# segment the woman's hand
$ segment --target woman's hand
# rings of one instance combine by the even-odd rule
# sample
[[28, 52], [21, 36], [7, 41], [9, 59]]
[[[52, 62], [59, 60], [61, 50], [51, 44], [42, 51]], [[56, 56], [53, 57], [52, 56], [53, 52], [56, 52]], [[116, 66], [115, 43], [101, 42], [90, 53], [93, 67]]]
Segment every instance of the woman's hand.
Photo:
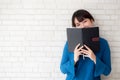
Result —
[[80, 52], [87, 55], [93, 62], [94, 60], [95, 65], [96, 63], [96, 57], [94, 53], [88, 46], [84, 45], [84, 47], [88, 50], [83, 49], [82, 48]]
[[80, 45], [80, 43], [75, 47], [74, 52], [74, 62], [76, 63], [79, 59], [79, 55], [81, 55], [81, 50], [83, 47], [84, 46], [79, 47]]

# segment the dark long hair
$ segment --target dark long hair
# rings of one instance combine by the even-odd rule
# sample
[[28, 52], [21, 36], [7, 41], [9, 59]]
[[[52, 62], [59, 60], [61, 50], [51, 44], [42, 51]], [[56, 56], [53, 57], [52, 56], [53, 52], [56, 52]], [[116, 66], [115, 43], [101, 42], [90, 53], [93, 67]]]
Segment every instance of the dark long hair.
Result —
[[72, 27], [76, 27], [74, 21], [74, 20], [76, 17], [78, 21], [81, 22], [86, 18], [87, 18], [94, 21], [94, 19], [92, 15], [86, 10], [82, 9], [78, 10], [73, 13], [72, 20]]

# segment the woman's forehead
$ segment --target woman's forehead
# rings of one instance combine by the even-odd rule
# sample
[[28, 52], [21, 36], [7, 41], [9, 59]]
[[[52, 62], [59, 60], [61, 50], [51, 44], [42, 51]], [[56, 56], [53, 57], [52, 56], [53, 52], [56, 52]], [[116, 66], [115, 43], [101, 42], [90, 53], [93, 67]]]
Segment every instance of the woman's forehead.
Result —
[[89, 20], [91, 19], [85, 18], [81, 21], [80, 21], [76, 18], [73, 20], [76, 22], [81, 22], [85, 20]]

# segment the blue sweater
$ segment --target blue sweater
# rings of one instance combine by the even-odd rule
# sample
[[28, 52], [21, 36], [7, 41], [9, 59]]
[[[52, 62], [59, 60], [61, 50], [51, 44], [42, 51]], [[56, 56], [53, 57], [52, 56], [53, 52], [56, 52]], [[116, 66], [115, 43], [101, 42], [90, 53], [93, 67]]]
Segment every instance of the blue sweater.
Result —
[[82, 54], [80, 57], [77, 63], [76, 64], [75, 66], [74, 63], [74, 55], [73, 53], [68, 51], [68, 42], [66, 42], [63, 52], [62, 60], [61, 61], [60, 68], [62, 73], [67, 74], [66, 80], [101, 80], [100, 75], [102, 74], [108, 76], [106, 75], [110, 74], [111, 70], [111, 64], [110, 49], [108, 43], [105, 39], [101, 38], [100, 39], [100, 51], [96, 53], [95, 52], [96, 58], [96, 65], [90, 58], [86, 57], [85, 58], [85, 59], [82, 58]]

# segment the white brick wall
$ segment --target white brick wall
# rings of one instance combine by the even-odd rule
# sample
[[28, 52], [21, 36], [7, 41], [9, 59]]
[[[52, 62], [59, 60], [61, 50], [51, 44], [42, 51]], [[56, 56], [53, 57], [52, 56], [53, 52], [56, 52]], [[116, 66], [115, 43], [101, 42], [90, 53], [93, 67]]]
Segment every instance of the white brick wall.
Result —
[[62, 52], [63, 47], [66, 40], [66, 33], [65, 31], [67, 27], [71, 27], [71, 17], [74, 11], [83, 8], [88, 10], [92, 13], [96, 20], [96, 24], [100, 26], [100, 32], [101, 36], [106, 38], [109, 42], [111, 48], [112, 66], [112, 73], [107, 77], [102, 76], [103, 80], [119, 80], [120, 78], [120, 63], [120, 36], [119, 38], [120, 32], [120, 15], [120, 0], [0, 0], [0, 80], [65, 80], [65, 75], [62, 74], [59, 69]]

